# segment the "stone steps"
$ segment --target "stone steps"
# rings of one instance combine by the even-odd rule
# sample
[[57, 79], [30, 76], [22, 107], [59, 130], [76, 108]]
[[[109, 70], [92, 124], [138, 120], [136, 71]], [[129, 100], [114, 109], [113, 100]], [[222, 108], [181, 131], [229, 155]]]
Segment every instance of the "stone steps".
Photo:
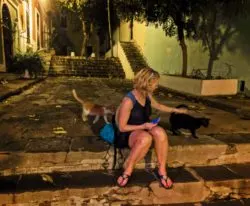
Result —
[[[0, 187], [6, 189], [1, 191], [0, 201], [7, 203], [23, 203], [28, 202], [33, 205], [51, 205], [47, 201], [56, 201], [52, 205], [72, 205], [70, 201], [90, 201], [85, 204], [100, 205], [107, 201], [112, 201], [114, 205], [122, 202], [145, 203], [168, 203], [185, 204], [226, 198], [247, 198], [249, 194], [249, 177], [237, 173], [243, 171], [250, 175], [249, 167], [244, 167], [250, 158], [250, 133], [240, 134], [232, 133], [237, 131], [248, 132], [236, 126], [225, 130], [217, 130], [213, 127], [203, 133], [200, 129], [198, 133], [201, 139], [188, 138], [189, 134], [184, 133], [180, 136], [169, 136], [170, 146], [168, 160], [170, 171], [169, 175], [177, 182], [174, 189], [162, 195], [157, 182], [153, 182], [153, 177], [142, 169], [155, 166], [155, 153], [149, 153], [145, 159], [136, 166], [139, 175], [135, 175], [127, 189], [116, 188], [114, 184], [115, 177], [104, 168], [112, 168], [112, 150], [107, 154], [109, 146], [97, 137], [99, 129], [94, 127], [102, 127], [102, 124], [92, 124], [94, 117], [84, 124], [80, 118], [81, 108], [72, 96], [71, 89], [76, 88], [82, 98], [92, 96], [96, 103], [104, 104], [113, 103], [118, 103], [125, 92], [129, 91], [131, 87], [122, 80], [113, 79], [108, 83], [103, 79], [98, 79], [94, 84], [92, 79], [70, 78], [48, 78], [37, 91], [34, 87], [33, 94], [25, 93], [25, 101], [20, 100], [12, 101], [10, 107], [6, 105], [1, 112], [0, 177]], [[48, 183], [37, 189], [42, 173], [50, 174], [55, 179], [56, 185], [52, 186]], [[73, 181], [65, 181], [56, 176], [59, 172], [67, 179], [68, 173], [81, 175]], [[225, 118], [221, 119], [219, 115], [213, 117], [221, 120], [218, 127], [223, 128], [229, 123], [224, 119], [229, 118], [223, 111]], [[101, 175], [101, 185], [93, 185], [91, 181], [101, 174], [108, 173], [109, 177]], [[162, 116], [161, 126], [168, 128], [167, 116]], [[64, 133], [53, 133], [57, 127], [62, 127]], [[123, 85], [124, 93], [120, 94], [121, 90], [117, 87], [118, 83]], [[122, 164], [123, 159], [119, 158], [118, 166]], [[186, 181], [177, 178], [187, 177]], [[105, 101], [105, 95], [111, 98]], [[172, 99], [176, 105], [178, 100]], [[9, 180], [15, 176], [15, 181]], [[28, 179], [27, 183], [20, 181]], [[14, 186], [17, 192], [12, 192]], [[209, 112], [218, 112], [211, 109]], [[100, 88], [100, 92], [94, 92]], [[219, 122], [213, 122], [213, 126]], [[37, 201], [43, 201], [41, 204]]]
[[48, 73], [50, 66], [51, 60], [54, 55], [54, 51], [50, 50], [52, 51], [41, 51], [39, 52], [39, 56], [41, 57], [43, 61], [43, 65], [46, 73]]
[[59, 74], [55, 72], [50, 72], [50, 75], [53, 76], [57, 76], [61, 75], [68, 76], [74, 76], [91, 77], [108, 78], [122, 78], [121, 74], [115, 71], [113, 73], [112, 71], [106, 72], [101, 72], [100, 70], [96, 71], [83, 71], [79, 70], [77, 71], [61, 71], [60, 74]]
[[[70, 141], [64, 136], [61, 141], [58, 136], [55, 142], [55, 138], [51, 138], [51, 142], [48, 138], [40, 141], [38, 139], [34, 142], [30, 141], [17, 143], [19, 148], [14, 151], [7, 150], [9, 147], [1, 148], [0, 157], [0, 162], [4, 164], [0, 164], [0, 173], [2, 176], [6, 176], [18, 174], [47, 173], [51, 173], [55, 171], [61, 171], [65, 172], [107, 169], [111, 169], [113, 165], [113, 147], [109, 148], [109, 145], [102, 141], [94, 137], [91, 137], [91, 142], [88, 141], [90, 137], [84, 138], [74, 138]], [[235, 134], [233, 138], [231, 135], [224, 135], [212, 137], [210, 136], [201, 136], [198, 140], [181, 136], [170, 136], [169, 139], [170, 146], [168, 156], [168, 165], [174, 168], [182, 166], [208, 166], [228, 164], [239, 163], [245, 163], [250, 162], [250, 154], [249, 150], [250, 146], [250, 134], [240, 135]], [[156, 156], [153, 150], [150, 150], [145, 158], [135, 166], [137, 168], [154, 167], [156, 164]], [[120, 168], [124, 160], [118, 155], [118, 162], [115, 168]], [[129, 150], [126, 149], [122, 151], [125, 158], [129, 151]], [[58, 144], [62, 145], [59, 149], [57, 146]], [[11, 147], [13, 148], [14, 143], [13, 141]], [[24, 145], [23, 147], [19, 146]]]
[[133, 42], [121, 42], [121, 45], [130, 64], [134, 72], [135, 73], [139, 71], [140, 69], [148, 66], [147, 63], [144, 58], [140, 51]]
[[105, 59], [84, 59], [80, 57], [72, 57], [54, 56], [51, 61], [50, 70], [49, 69], [49, 74], [55, 76], [61, 75], [72, 76], [94, 77], [107, 78], [125, 78], [125, 74], [120, 63], [119, 59], [115, 58]]
[[167, 190], [159, 186], [159, 184], [155, 179], [153, 170], [135, 170], [126, 188], [118, 188], [115, 183], [119, 172], [115, 171], [102, 170], [79, 172], [70, 172], [68, 173], [56, 172], [49, 174], [49, 177], [42, 174], [19, 175], [4, 177], [0, 177], [0, 203], [5, 204], [25, 204], [33, 202], [33, 205], [39, 205], [45, 202], [49, 203], [51, 201], [60, 205], [60, 204], [72, 201], [81, 205], [89, 204], [100, 205], [111, 203], [128, 204], [139, 204], [143, 205], [162, 204], [173, 204], [203, 202], [224, 199], [234, 199], [250, 198], [250, 164], [229, 164], [231, 165], [195, 167], [182, 167], [169, 170], [168, 174], [175, 183], [173, 189]]

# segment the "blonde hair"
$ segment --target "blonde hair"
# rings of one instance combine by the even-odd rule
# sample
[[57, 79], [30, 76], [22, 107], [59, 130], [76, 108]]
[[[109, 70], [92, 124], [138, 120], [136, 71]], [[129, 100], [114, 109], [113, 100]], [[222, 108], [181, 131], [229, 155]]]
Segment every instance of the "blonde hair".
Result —
[[152, 84], [152, 80], [159, 79], [160, 77], [159, 73], [151, 68], [145, 68], [143, 69], [142, 69], [135, 75], [133, 83], [134, 83], [134, 89], [136, 89], [140, 91], [144, 96], [146, 96], [150, 90]]

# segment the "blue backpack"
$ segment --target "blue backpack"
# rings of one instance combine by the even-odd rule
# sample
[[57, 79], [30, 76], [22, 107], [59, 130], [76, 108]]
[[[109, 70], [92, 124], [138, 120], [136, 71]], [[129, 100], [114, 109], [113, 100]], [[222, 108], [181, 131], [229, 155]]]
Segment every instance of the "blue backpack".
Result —
[[[115, 125], [115, 113], [112, 117], [112, 123], [105, 124], [100, 131], [99, 136], [100, 134], [101, 140], [102, 138], [105, 142], [109, 143], [110, 146], [114, 145], [114, 154], [113, 165], [112, 169], [115, 169], [117, 157], [117, 149], [119, 153], [123, 158], [123, 156], [121, 150], [123, 148], [118, 147], [116, 144], [116, 143], [115, 139], [120, 137], [117, 137], [117, 127]], [[134, 106], [136, 100], [132, 92], [129, 92], [126, 96], [130, 98], [132, 101]]]
[[115, 133], [114, 129], [113, 124], [108, 123], [110, 124], [105, 124], [105, 125], [100, 131], [100, 136], [102, 139], [110, 144], [114, 144], [115, 137]]
[[[112, 145], [115, 143], [115, 134], [116, 132], [114, 127], [115, 123], [115, 115], [113, 115], [112, 118], [112, 123], [105, 124], [103, 128], [101, 129], [99, 134], [102, 139]], [[133, 104], [134, 105], [136, 101], [136, 100], [133, 94], [131, 93], [133, 92], [129, 92], [126, 96], [130, 98], [132, 100]]]
[[[114, 170], [116, 165], [117, 157], [117, 149], [118, 149], [120, 154], [122, 154], [121, 153], [120, 149], [116, 147], [115, 140], [116, 136], [116, 132], [114, 127], [114, 123], [115, 115], [113, 115], [112, 119], [112, 123], [105, 124], [101, 129], [99, 134], [102, 140], [103, 140], [108, 143], [109, 143], [109, 149], [112, 146], [114, 146], [114, 156], [112, 169]], [[108, 150], [107, 153], [108, 155]]]

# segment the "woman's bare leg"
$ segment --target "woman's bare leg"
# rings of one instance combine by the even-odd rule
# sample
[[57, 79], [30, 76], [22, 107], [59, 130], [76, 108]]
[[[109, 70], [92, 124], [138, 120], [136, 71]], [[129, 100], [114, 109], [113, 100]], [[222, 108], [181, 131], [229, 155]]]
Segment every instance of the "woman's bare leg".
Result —
[[[153, 136], [154, 145], [157, 157], [159, 167], [159, 171], [158, 171], [160, 175], [167, 175], [166, 166], [168, 151], [169, 144], [168, 143], [168, 137], [164, 129], [158, 126], [156, 126], [150, 130], [151, 135]], [[171, 180], [166, 180], [164, 184], [162, 180], [162, 182], [165, 186], [165, 183], [169, 185], [172, 185]]]
[[[149, 133], [142, 130], [138, 130], [140, 131], [136, 131], [132, 132], [129, 138], [129, 145], [131, 149], [130, 153], [126, 160], [124, 164], [124, 174], [128, 175], [132, 175], [131, 174], [136, 163], [142, 159], [145, 156], [149, 149], [151, 145], [152, 141], [152, 137]], [[127, 181], [127, 179], [125, 179], [120, 176], [117, 181], [119, 185], [124, 186], [122, 185], [126, 185]]]

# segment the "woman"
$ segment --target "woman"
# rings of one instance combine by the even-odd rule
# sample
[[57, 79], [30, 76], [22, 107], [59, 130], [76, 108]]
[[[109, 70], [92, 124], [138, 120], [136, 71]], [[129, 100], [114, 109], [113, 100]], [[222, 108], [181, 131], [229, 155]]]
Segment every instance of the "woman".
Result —
[[151, 107], [164, 112], [186, 113], [186, 110], [169, 107], [159, 103], [153, 98], [152, 94], [158, 86], [160, 76], [159, 73], [150, 68], [145, 68], [137, 73], [134, 79], [134, 89], [125, 96], [116, 113], [116, 124], [118, 128], [118, 137], [116, 144], [120, 146], [120, 147], [127, 146], [131, 149], [130, 153], [123, 166], [124, 168], [123, 174], [118, 177], [117, 184], [122, 187], [126, 185], [136, 163], [144, 157], [150, 148], [152, 141], [154, 142], [158, 163], [158, 176], [161, 184], [164, 188], [168, 189], [172, 187], [173, 183], [169, 177], [167, 176], [166, 165], [168, 149], [168, 137], [164, 129], [154, 123], [150, 123]]

